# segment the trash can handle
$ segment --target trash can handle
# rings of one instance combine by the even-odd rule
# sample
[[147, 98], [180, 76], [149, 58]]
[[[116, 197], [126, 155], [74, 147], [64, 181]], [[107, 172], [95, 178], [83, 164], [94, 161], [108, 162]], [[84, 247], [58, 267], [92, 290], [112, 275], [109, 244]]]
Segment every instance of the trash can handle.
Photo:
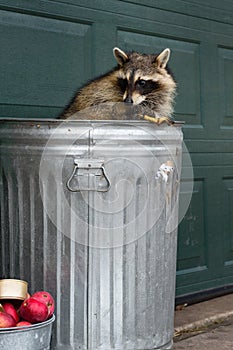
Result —
[[74, 167], [71, 175], [67, 182], [67, 188], [72, 192], [86, 191], [90, 191], [107, 192], [110, 188], [111, 185], [104, 166], [104, 161], [99, 159], [74, 159]]

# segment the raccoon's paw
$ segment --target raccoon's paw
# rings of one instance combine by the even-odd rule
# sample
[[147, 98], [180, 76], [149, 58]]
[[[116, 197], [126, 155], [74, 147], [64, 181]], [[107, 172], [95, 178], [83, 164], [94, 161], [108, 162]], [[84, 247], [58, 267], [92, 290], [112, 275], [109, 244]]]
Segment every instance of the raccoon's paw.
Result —
[[174, 123], [175, 122], [168, 117], [154, 117], [146, 115], [145, 114], [143, 118], [148, 121], [155, 123], [158, 125], [162, 125], [160, 124], [165, 123], [168, 125], [173, 125]]

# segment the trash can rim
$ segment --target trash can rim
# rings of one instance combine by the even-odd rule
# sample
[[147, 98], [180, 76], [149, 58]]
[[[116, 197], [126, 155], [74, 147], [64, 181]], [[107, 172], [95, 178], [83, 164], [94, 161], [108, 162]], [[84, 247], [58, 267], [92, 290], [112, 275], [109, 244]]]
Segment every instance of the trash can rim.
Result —
[[[107, 123], [116, 124], [123, 123], [121, 124], [134, 123], [132, 124], [142, 123], [147, 124], [151, 122], [149, 122], [145, 120], [121, 120], [111, 119], [107, 120], [103, 119], [81, 119], [64, 119], [44, 118], [0, 118], [0, 123], [8, 122], [33, 123], [45, 123], [50, 122], [55, 124], [56, 123], [67, 123], [71, 122], [77, 124], [81, 124], [85, 123], [96, 124], [102, 123], [109, 124]], [[181, 126], [185, 124], [185, 121], [174, 121], [172, 125], [169, 126]], [[168, 126], [170, 125], [165, 124], [157, 125], [158, 126], [164, 126], [164, 125]], [[150, 123], [153, 125], [155, 123]]]
[[55, 315], [53, 314], [49, 319], [43, 322], [38, 323], [30, 325], [30, 326], [15, 327], [5, 328], [0, 328], [0, 335], [1, 337], [1, 333], [16, 333], [20, 332], [29, 331], [45, 327], [50, 324], [52, 324], [55, 320]]

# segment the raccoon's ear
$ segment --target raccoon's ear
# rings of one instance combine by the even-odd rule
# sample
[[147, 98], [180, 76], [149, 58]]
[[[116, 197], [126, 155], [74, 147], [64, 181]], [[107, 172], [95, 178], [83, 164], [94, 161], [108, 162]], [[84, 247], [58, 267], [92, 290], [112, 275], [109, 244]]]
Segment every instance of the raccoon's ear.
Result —
[[119, 65], [122, 66], [129, 60], [129, 58], [125, 52], [116, 47], [113, 49], [113, 53]]
[[156, 58], [155, 62], [156, 62], [158, 67], [163, 68], [165, 68], [170, 57], [170, 50], [171, 49], [167, 48], [161, 52]]

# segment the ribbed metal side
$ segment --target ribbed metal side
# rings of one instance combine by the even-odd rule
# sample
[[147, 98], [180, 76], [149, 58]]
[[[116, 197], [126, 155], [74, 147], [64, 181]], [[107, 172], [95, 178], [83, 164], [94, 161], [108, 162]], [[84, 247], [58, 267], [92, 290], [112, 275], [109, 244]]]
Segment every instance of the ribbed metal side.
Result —
[[[175, 225], [171, 232], [166, 232], [167, 220], [178, 197], [182, 134], [179, 129], [165, 126], [156, 128], [146, 123], [68, 123], [60, 127], [52, 142], [47, 144], [59, 122], [54, 123], [48, 121], [28, 122], [2, 122], [0, 131], [1, 145], [0, 191], [1, 211], [1, 242], [0, 246], [1, 266], [1, 277], [21, 278], [28, 281], [31, 292], [43, 289], [50, 291], [56, 299], [56, 321], [53, 331], [52, 349], [76, 350], [145, 349], [170, 349], [173, 335], [173, 311], [174, 305], [177, 231]], [[110, 190], [104, 193], [93, 191], [70, 192], [67, 188], [66, 183], [73, 170], [74, 160], [76, 158], [103, 159], [106, 172], [111, 184]], [[167, 182], [155, 177], [159, 166], [172, 157], [177, 164]], [[44, 159], [46, 171], [39, 177], [41, 157], [46, 145], [49, 154]], [[177, 208], [171, 215], [175, 224], [178, 219]]]
[[[90, 206], [96, 208], [98, 202], [98, 210], [106, 212], [110, 211], [116, 197], [122, 210], [107, 218], [96, 214], [95, 209], [89, 213], [91, 221], [95, 229], [95, 233], [90, 232], [89, 238], [94, 237], [92, 244], [97, 245], [98, 237], [101, 245], [102, 227], [111, 229], [115, 227], [120, 227], [116, 231], [118, 247], [98, 249], [89, 248], [88, 302], [89, 330], [88, 344], [90, 349], [170, 349], [172, 344], [175, 277], [176, 263], [176, 229], [166, 234], [166, 224], [170, 209], [172, 197], [178, 195], [172, 191], [178, 175], [174, 173], [168, 184], [155, 179], [155, 174], [151, 160], [147, 161], [137, 158], [137, 164], [144, 164], [143, 172], [144, 177], [134, 169], [134, 177], [129, 171], [126, 161], [122, 162], [118, 172], [109, 169], [112, 183], [116, 185], [119, 181], [119, 175], [126, 180], [122, 188], [118, 188], [118, 194], [110, 190], [102, 208], [99, 199], [95, 193], [91, 193]], [[160, 204], [163, 208], [158, 220], [154, 220], [154, 225], [149, 217], [152, 213], [148, 210], [154, 207], [155, 213]], [[142, 218], [128, 227], [127, 223], [143, 211], [146, 202], [148, 209]], [[128, 201], [132, 194], [129, 188], [129, 181], [134, 186], [133, 197], [130, 202]], [[128, 244], [128, 235], [133, 234], [134, 239]], [[138, 153], [136, 148], [131, 157]], [[101, 227], [98, 233], [96, 227]]]

